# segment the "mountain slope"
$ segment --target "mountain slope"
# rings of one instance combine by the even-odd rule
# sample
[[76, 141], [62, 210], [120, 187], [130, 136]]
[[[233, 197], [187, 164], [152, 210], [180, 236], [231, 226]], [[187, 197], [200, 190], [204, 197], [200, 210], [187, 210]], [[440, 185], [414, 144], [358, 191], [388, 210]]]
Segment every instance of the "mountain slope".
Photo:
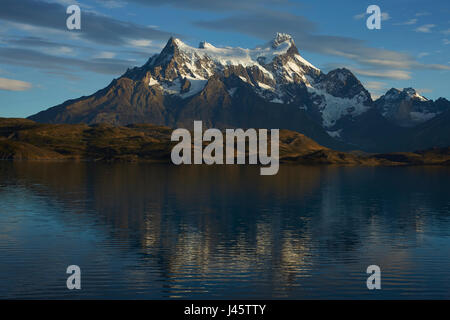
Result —
[[375, 105], [380, 111], [384, 117], [399, 126], [406, 127], [412, 127], [425, 122], [433, 118], [446, 110], [450, 110], [450, 102], [442, 98], [435, 101], [430, 100], [422, 96], [413, 88], [404, 88], [402, 91], [394, 88], [392, 88], [384, 95], [375, 101]]
[[416, 127], [410, 138], [410, 149], [414, 148], [416, 150], [430, 148], [430, 146], [439, 148], [446, 147], [450, 146], [450, 109], [430, 120]]
[[[172, 147], [175, 143], [170, 141], [172, 129], [167, 127], [146, 124], [122, 126], [115, 126], [108, 124], [41, 124], [25, 119], [10, 119], [0, 118], [0, 160], [59, 160], [118, 161], [134, 162], [138, 161], [171, 163], [170, 156]], [[280, 130], [279, 154], [281, 163], [303, 164], [312, 165], [320, 164], [359, 165], [373, 166], [378, 165], [421, 165], [425, 164], [442, 165], [450, 165], [450, 148], [433, 149], [414, 153], [404, 153], [369, 155], [337, 151], [329, 149], [300, 133], [288, 130]]]

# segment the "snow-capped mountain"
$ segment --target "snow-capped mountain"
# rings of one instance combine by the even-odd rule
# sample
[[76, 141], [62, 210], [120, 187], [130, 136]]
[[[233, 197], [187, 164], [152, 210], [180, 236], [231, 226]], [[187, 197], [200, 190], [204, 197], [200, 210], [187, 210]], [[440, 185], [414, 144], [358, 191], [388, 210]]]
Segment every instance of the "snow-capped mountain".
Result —
[[[183, 97], [187, 97], [199, 92], [204, 86], [209, 78], [218, 73], [228, 76], [236, 73], [242, 80], [258, 88], [276, 91], [277, 86], [288, 83], [309, 83], [309, 78], [315, 78], [320, 74], [320, 70], [315, 67], [300, 56], [291, 36], [278, 33], [271, 42], [263, 46], [252, 49], [234, 48], [230, 47], [218, 48], [207, 42], [201, 42], [197, 48], [192, 47], [177, 39], [171, 38], [161, 53], [150, 58], [146, 64], [141, 67], [128, 70], [124, 76], [136, 79], [148, 76], [150, 86], [159, 85], [170, 94], [178, 94]], [[197, 86], [184, 92], [179, 88], [175, 88], [174, 82], [179, 82], [187, 81], [191, 82], [202, 81], [202, 85]], [[167, 91], [166, 87], [174, 86]], [[189, 95], [183, 94], [189, 91]]]
[[[349, 70], [345, 69], [334, 70], [328, 74], [323, 73], [300, 55], [292, 37], [287, 34], [277, 33], [274, 39], [265, 45], [252, 49], [234, 48], [230, 47], [218, 48], [207, 42], [201, 42], [197, 48], [192, 47], [175, 38], [171, 38], [161, 53], [150, 58], [146, 64], [141, 67], [128, 70], [124, 76], [136, 80], [145, 79], [151, 87], [162, 90], [164, 95], [175, 95], [183, 99], [188, 98], [201, 92], [211, 77], [217, 75], [227, 78], [235, 76], [243, 83], [250, 85], [259, 96], [270, 102], [280, 104], [298, 104], [299, 108], [306, 110], [310, 113], [319, 117], [324, 127], [329, 128], [334, 126], [339, 119], [348, 116], [356, 116], [366, 111], [372, 102], [369, 93]], [[312, 101], [298, 101], [296, 92], [292, 92], [292, 83], [307, 89]], [[232, 95], [236, 88], [232, 86], [228, 92]]]
[[321, 115], [323, 126], [328, 129], [334, 129], [334, 131], [328, 131], [331, 135], [341, 129], [338, 121], [346, 117], [356, 117], [369, 110], [372, 104], [372, 100], [370, 94], [353, 74], [347, 69], [336, 69], [331, 71], [327, 74], [323, 74], [315, 81], [314, 86], [308, 88], [313, 104]]
[[417, 125], [430, 120], [444, 111], [448, 108], [443, 104], [437, 103], [422, 96], [413, 88], [405, 88], [401, 90], [393, 88], [388, 91], [375, 102], [375, 104], [382, 114], [385, 117], [399, 126], [409, 127]]
[[303, 58], [290, 35], [279, 33], [269, 42], [253, 49], [226, 47], [218, 47], [206, 42], [201, 42], [198, 47], [193, 47], [175, 38], [170, 38], [161, 53], [154, 55], [142, 66], [129, 69], [120, 77], [112, 81], [110, 85], [90, 96], [68, 101], [30, 117], [39, 122], [62, 123], [97, 123], [104, 122], [121, 125], [133, 123], [149, 123], [190, 128], [195, 120], [202, 120], [205, 126], [220, 128], [242, 127], [281, 128], [299, 131], [325, 146], [342, 149], [367, 149], [366, 145], [376, 148], [379, 144], [375, 143], [377, 131], [366, 133], [367, 123], [377, 124], [376, 130], [383, 130], [380, 126], [389, 126], [403, 116], [403, 109], [408, 105], [408, 120], [419, 123], [418, 119], [426, 119], [437, 115], [448, 106], [448, 101], [434, 102], [419, 95], [412, 89], [406, 89], [402, 92], [390, 91], [374, 103], [369, 93], [349, 69], [341, 68], [325, 73]]

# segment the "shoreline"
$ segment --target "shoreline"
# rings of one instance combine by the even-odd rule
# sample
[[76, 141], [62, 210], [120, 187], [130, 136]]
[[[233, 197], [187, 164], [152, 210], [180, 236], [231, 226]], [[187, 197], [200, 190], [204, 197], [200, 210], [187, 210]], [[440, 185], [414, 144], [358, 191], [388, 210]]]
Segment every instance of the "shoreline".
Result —
[[[172, 128], [149, 124], [134, 124], [126, 126], [116, 126], [105, 124], [88, 125], [84, 124], [42, 124], [26, 119], [0, 118], [0, 160], [25, 161], [61, 161], [118, 162], [131, 163], [135, 162], [158, 163], [171, 163], [171, 152], [176, 143], [171, 141]], [[282, 129], [279, 132], [279, 164], [359, 166], [426, 166], [433, 165], [450, 166], [450, 147], [411, 152], [370, 153], [359, 151], [338, 151], [320, 145], [313, 140], [299, 132]], [[202, 145], [207, 146], [208, 142]]]

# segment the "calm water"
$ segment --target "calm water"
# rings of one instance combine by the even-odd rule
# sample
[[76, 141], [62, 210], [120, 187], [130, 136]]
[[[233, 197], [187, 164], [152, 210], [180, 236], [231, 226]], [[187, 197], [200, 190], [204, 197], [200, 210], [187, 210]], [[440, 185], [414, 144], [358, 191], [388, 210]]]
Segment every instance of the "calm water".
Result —
[[[282, 166], [277, 176], [260, 177], [258, 167], [180, 167], [144, 164], [0, 163], [0, 298], [235, 298], [292, 298], [450, 298], [450, 168], [350, 168]], [[366, 289], [366, 267], [372, 264], [380, 265], [382, 272], [382, 289], [377, 292]], [[82, 272], [82, 290], [72, 292], [66, 288], [66, 267], [73, 264], [79, 265]]]

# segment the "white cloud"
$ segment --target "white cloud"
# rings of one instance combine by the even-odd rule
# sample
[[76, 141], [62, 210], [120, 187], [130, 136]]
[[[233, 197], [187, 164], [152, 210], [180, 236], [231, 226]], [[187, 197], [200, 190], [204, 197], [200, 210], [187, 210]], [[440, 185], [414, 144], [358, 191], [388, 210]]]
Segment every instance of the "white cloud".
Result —
[[428, 12], [420, 12], [418, 13], [417, 13], [414, 15], [418, 17], [423, 16], [427, 16], [432, 14]]
[[[390, 14], [386, 12], [382, 12], [381, 15], [381, 20], [384, 21], [391, 19]], [[353, 16], [353, 17], [355, 20], [359, 20], [363, 19], [366, 15], [367, 13], [363, 12], [365, 13], [358, 14]]]
[[59, 56], [76, 56], [75, 51], [73, 48], [66, 46], [57, 46], [53, 47], [42, 48], [41, 51], [47, 54]]
[[0, 90], [15, 91], [24, 91], [29, 89], [32, 87], [31, 83], [18, 80], [9, 79], [5, 78], [0, 78]]
[[100, 59], [111, 59], [115, 57], [116, 55], [116, 53], [107, 51], [103, 51], [93, 57], [95, 58]]
[[114, 0], [106, 0], [98, 1], [99, 0], [95, 1], [97, 2], [102, 6], [111, 9], [116, 8], [120, 8], [126, 6], [126, 3], [120, 1]]
[[396, 23], [395, 25], [412, 25], [417, 23], [418, 19], [410, 19], [410, 20], [400, 23]]
[[450, 40], [448, 39], [443, 39], [443, 44], [445, 45], [449, 45], [450, 44]]
[[425, 24], [427, 25], [423, 25], [415, 29], [416, 32], [429, 33], [432, 31], [430, 30], [436, 26], [437, 25], [431, 24]]
[[138, 47], [149, 47], [152, 43], [152, 41], [151, 40], [143, 39], [138, 40], [134, 39], [136, 40], [130, 40], [129, 42], [131, 46]]
[[58, 29], [33, 25], [31, 24], [15, 22], [11, 22], [7, 21], [4, 25], [9, 29], [17, 29], [24, 32], [34, 34], [38, 36], [42, 36], [42, 34], [51, 35], [57, 35], [65, 37], [74, 38], [78, 38], [80, 34], [73, 32], [67, 32], [67, 29], [62, 28]]
[[67, 54], [71, 54], [73, 53], [73, 49], [69, 47], [65, 46], [61, 46], [58, 50], [60, 53]]
[[381, 20], [384, 21], [391, 19], [390, 15], [388, 15], [390, 14], [386, 12], [382, 12], [381, 15]]
[[428, 52], [421, 52], [423, 53], [419, 53], [418, 56], [420, 58], [430, 55], [430, 53]]
[[400, 80], [406, 80], [411, 79], [411, 77], [410, 72], [402, 70], [383, 70], [365, 69], [351, 68], [351, 70], [355, 73], [360, 75], [378, 78], [382, 78]]
[[377, 91], [385, 88], [387, 84], [383, 82], [373, 81], [368, 81], [364, 83], [364, 85], [367, 89], [371, 90], [375, 90]]
[[74, 0], [47, 0], [47, 2], [53, 2], [69, 7], [67, 6], [73, 5], [77, 5], [83, 9], [91, 9], [92, 7], [83, 3], [78, 2], [80, 1]]
[[430, 93], [434, 90], [427, 88], [419, 88], [415, 90], [420, 94]]
[[356, 20], [360, 20], [364, 18], [366, 14], [367, 13], [363, 13], [355, 15], [352, 17]]
[[446, 35], [450, 35], [450, 28], [446, 30], [441, 31], [443, 32], [442, 33]]
[[377, 99], [386, 92], [388, 88], [388, 84], [384, 82], [374, 81], [366, 81], [368, 82], [364, 82], [364, 86], [370, 93], [373, 100], [375, 100]]

